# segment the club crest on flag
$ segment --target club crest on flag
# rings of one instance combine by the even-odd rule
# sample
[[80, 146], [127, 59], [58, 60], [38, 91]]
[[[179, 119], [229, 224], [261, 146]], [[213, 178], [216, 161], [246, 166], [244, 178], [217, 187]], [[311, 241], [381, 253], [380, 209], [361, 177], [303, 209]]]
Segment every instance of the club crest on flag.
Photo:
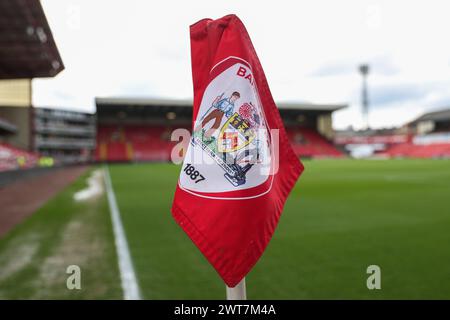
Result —
[[[213, 160], [212, 164], [201, 161], [196, 164], [196, 168], [205, 178], [203, 183], [192, 181], [187, 177], [181, 177], [180, 183], [184, 188], [194, 191], [223, 193], [224, 192], [253, 188], [266, 182], [269, 177], [269, 169], [271, 164], [270, 139], [265, 117], [260, 104], [257, 90], [251, 78], [251, 68], [246, 62], [234, 57], [229, 57], [216, 65], [212, 71], [212, 78], [205, 91], [195, 123], [192, 139], [185, 158], [185, 163], [192, 163], [194, 159], [203, 159], [207, 157]], [[208, 183], [214, 181], [213, 185]]]
[[241, 149], [245, 147], [255, 139], [256, 134], [254, 129], [252, 125], [245, 119], [239, 114], [236, 111], [225, 123], [222, 127], [219, 134], [218, 143], [218, 152], [234, 152]]

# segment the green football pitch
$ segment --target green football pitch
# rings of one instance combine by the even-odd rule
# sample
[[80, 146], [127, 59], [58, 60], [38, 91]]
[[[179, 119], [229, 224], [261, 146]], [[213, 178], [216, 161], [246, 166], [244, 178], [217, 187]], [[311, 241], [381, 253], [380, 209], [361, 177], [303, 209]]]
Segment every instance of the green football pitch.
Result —
[[[381, 161], [333, 160], [304, 161], [305, 170], [288, 200], [273, 238], [263, 256], [247, 277], [247, 294], [250, 299], [450, 299], [450, 161], [438, 160], [385, 160]], [[50, 201], [35, 214], [0, 240], [0, 298], [119, 299], [123, 297], [108, 202], [105, 194], [82, 202], [73, 201], [73, 193], [86, 187], [86, 181], [92, 172], [104, 167], [93, 167], [92, 169]], [[226, 295], [224, 285], [214, 270], [170, 216], [170, 207], [180, 167], [169, 164], [125, 164], [108, 166], [141, 293], [144, 299], [223, 299]], [[81, 267], [81, 290], [67, 290], [66, 285], [66, 267], [73, 264]], [[367, 269], [371, 265], [378, 265], [381, 270], [381, 290], [369, 290], [366, 285]]]

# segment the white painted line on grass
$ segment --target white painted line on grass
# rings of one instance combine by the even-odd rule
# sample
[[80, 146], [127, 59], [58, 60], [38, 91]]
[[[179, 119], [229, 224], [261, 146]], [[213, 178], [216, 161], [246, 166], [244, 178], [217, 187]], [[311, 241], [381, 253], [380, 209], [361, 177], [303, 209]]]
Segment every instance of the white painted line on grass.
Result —
[[121, 282], [125, 300], [141, 300], [140, 292], [131, 258], [127, 241], [121, 219], [110, 177], [109, 168], [105, 165], [104, 172], [104, 176], [107, 194], [112, 221], [118, 260]]

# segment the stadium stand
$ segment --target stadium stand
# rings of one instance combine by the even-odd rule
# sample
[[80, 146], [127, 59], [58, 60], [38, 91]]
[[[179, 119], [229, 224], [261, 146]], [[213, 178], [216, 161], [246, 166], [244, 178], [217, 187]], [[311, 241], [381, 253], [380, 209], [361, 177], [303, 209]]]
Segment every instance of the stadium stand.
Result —
[[39, 155], [39, 150], [34, 149], [34, 130], [32, 121], [33, 117], [32, 92], [32, 78], [54, 77], [65, 68], [54, 40], [42, 7], [39, 0], [30, 0], [28, 1], [0, 1], [0, 23], [1, 27], [0, 38], [0, 172], [21, 169], [28, 169], [44, 163]]
[[130, 125], [126, 126], [113, 126], [99, 126], [98, 129], [96, 157], [97, 161], [169, 161], [170, 157], [171, 151], [176, 142], [170, 141], [170, 134], [174, 128], [162, 126], [150, 126], [140, 125], [134, 126]]
[[308, 128], [288, 128], [287, 130], [288, 136], [292, 145], [293, 149], [297, 156], [306, 157], [342, 157], [344, 154], [339, 150], [328, 140], [317, 132], [316, 130]]
[[358, 131], [341, 131], [337, 132], [334, 142], [338, 145], [344, 146], [353, 154], [352, 150], [359, 148], [371, 148], [371, 152], [367, 152], [363, 157], [404, 158], [450, 158], [450, 109], [443, 109], [445, 110], [436, 111], [425, 114], [399, 128]]
[[39, 159], [39, 155], [34, 153], [22, 150], [19, 149], [4, 143], [0, 143], [0, 172], [3, 171], [32, 168], [37, 165]]
[[393, 157], [427, 158], [450, 158], [450, 109], [444, 109], [442, 110], [426, 113], [404, 126], [411, 132], [413, 136], [409, 142], [390, 146], [385, 152], [388, 156]]
[[411, 143], [406, 143], [402, 144], [394, 145], [384, 152], [391, 157], [398, 157], [421, 158], [446, 158], [450, 157], [450, 143], [443, 144], [439, 144], [419, 145]]
[[32, 108], [31, 118], [32, 128], [33, 150], [41, 154], [56, 159], [62, 164], [68, 164], [85, 163], [92, 160], [94, 152], [96, 136], [96, 125], [95, 114], [63, 110], [54, 108]]
[[[98, 161], [169, 161], [172, 149], [176, 142], [170, 141], [171, 132], [176, 128], [191, 129], [192, 106], [190, 101], [180, 100], [101, 98], [97, 98], [97, 146], [94, 157]], [[297, 156], [306, 157], [341, 157], [345, 155], [335, 147], [331, 141], [333, 131], [331, 127], [331, 112], [345, 106], [279, 103], [281, 114], [286, 126], [289, 139]]]

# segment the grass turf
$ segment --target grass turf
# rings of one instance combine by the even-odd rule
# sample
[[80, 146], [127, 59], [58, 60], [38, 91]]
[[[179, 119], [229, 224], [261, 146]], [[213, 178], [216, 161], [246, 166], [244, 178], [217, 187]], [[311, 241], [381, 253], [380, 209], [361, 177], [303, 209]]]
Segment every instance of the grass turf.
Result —
[[[86, 180], [90, 172], [82, 176], [74, 183], [66, 188], [28, 219], [13, 230], [0, 240], [0, 299], [121, 299], [122, 295], [113, 235], [108, 206], [106, 198], [102, 196], [83, 202], [77, 202], [73, 200], [74, 192], [86, 188]], [[71, 275], [66, 272], [68, 265], [78, 265], [81, 270], [81, 290], [68, 290], [66, 284], [67, 279]]]
[[[450, 162], [425, 160], [360, 161], [352, 160], [305, 161], [306, 169], [288, 201], [276, 232], [264, 255], [247, 278], [248, 295], [249, 299], [345, 299], [350, 298], [379, 299], [450, 298], [450, 232], [450, 211], [448, 198], [450, 194]], [[169, 215], [171, 202], [180, 167], [166, 164], [138, 164], [134, 165], [115, 165], [110, 167], [112, 179], [143, 297], [150, 299], [220, 299], [225, 297], [224, 285], [211, 267]], [[366, 269], [371, 264], [380, 265], [382, 274], [382, 290], [368, 290], [366, 286]]]
[[[369, 161], [343, 160], [305, 161], [306, 169], [287, 202], [277, 230], [265, 253], [247, 278], [248, 298], [253, 299], [382, 299], [450, 298], [450, 214], [448, 198], [450, 194], [450, 161], [416, 160]], [[73, 193], [85, 187], [87, 174], [52, 200], [29, 219], [17, 227], [0, 241], [0, 298], [32, 298], [105, 299], [122, 297], [108, 207], [105, 196], [82, 203], [72, 201]], [[180, 167], [168, 164], [137, 164], [133, 165], [110, 165], [110, 172], [142, 294], [146, 299], [221, 299], [225, 297], [224, 285], [213, 269], [173, 220], [170, 213], [171, 202]], [[82, 290], [66, 290], [66, 267], [71, 264], [81, 265], [82, 273]], [[382, 274], [382, 290], [368, 290], [366, 286], [366, 268], [373, 264], [380, 265]]]

